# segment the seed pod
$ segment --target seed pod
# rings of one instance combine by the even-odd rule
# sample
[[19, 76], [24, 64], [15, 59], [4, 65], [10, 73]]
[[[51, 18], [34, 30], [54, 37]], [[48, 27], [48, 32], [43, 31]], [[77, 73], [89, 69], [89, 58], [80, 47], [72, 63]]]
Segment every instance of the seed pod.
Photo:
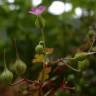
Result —
[[13, 66], [13, 69], [16, 74], [20, 75], [24, 74], [27, 68], [27, 66], [22, 60], [18, 59], [17, 59]]
[[3, 72], [1, 73], [0, 78], [1, 82], [5, 83], [6, 84], [10, 84], [12, 81], [13, 77], [13, 73], [6, 68], [5, 68]]
[[79, 61], [84, 60], [88, 54], [89, 53], [83, 52], [79, 52], [81, 53], [76, 53], [74, 57], [74, 59], [78, 60]]
[[85, 59], [81, 61], [78, 61], [78, 69], [82, 70], [86, 68], [88, 68], [89, 64], [89, 60], [87, 59]]
[[44, 49], [43, 46], [44, 45], [38, 44], [35, 49], [36, 52], [38, 53], [42, 53]]

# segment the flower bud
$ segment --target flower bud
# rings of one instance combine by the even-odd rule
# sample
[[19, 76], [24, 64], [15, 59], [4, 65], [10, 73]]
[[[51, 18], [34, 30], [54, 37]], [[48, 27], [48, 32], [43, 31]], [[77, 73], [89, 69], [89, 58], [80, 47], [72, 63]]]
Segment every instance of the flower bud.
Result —
[[44, 43], [44, 41], [40, 41], [39, 44], [44, 46], [45, 41]]
[[13, 66], [13, 69], [16, 74], [20, 75], [24, 74], [27, 68], [27, 66], [22, 60], [18, 59], [17, 59]]
[[38, 53], [42, 53], [44, 49], [43, 46], [44, 45], [38, 44], [35, 49], [36, 52]]
[[5, 83], [6, 84], [10, 84], [12, 81], [13, 77], [13, 73], [6, 68], [5, 68], [3, 72], [1, 73], [0, 78], [1, 82]]

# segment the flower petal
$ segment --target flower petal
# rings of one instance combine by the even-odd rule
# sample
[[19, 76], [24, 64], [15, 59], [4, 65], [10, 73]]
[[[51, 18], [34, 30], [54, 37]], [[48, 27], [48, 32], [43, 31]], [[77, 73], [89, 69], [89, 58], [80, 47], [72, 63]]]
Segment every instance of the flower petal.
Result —
[[39, 15], [43, 13], [45, 11], [46, 7], [45, 6], [41, 6], [37, 8], [32, 7], [32, 9], [28, 12], [30, 13], [38, 16]]

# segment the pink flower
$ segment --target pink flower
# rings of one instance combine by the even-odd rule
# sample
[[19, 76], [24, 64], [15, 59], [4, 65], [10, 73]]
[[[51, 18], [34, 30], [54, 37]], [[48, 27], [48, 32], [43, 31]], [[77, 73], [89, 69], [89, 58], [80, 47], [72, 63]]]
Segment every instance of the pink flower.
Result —
[[28, 12], [35, 15], [38, 16], [40, 15], [45, 11], [46, 7], [42, 5], [43, 6], [41, 6], [37, 8], [32, 7], [32, 9]]

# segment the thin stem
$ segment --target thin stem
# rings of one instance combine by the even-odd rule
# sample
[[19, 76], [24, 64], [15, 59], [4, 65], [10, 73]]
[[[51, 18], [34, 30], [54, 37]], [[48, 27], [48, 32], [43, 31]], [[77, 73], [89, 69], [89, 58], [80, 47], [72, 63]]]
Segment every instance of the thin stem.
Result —
[[18, 50], [16, 44], [16, 39], [14, 39], [14, 44], [16, 52], [16, 57], [18, 60], [19, 56]]
[[[42, 39], [44, 42], [44, 58], [45, 58], [45, 53], [46, 55], [45, 48], [46, 50], [46, 46], [45, 42], [46, 44], [45, 38], [44, 29], [42, 28], [40, 28], [42, 35]], [[43, 62], [43, 63], [42, 76], [42, 78], [41, 78], [43, 82], [45, 71], [45, 60]]]
[[43, 61], [43, 66], [42, 73], [41, 81], [44, 81], [45, 70], [45, 66], [44, 65], [45, 65]]
[[37, 26], [38, 28], [37, 23], [39, 16], [37, 16], [35, 22], [36, 28]]
[[31, 83], [31, 84], [36, 82], [37, 81], [33, 81], [26, 79], [22, 79], [12, 84], [9, 85], [12, 86], [22, 83], [24, 81], [28, 82], [26, 83]]
[[80, 70], [76, 69], [71, 66], [67, 64], [63, 64], [74, 71], [79, 72], [80, 72]]
[[[45, 38], [44, 29], [41, 29], [42, 37], [43, 42], [44, 40], [44, 59], [45, 57], [46, 54], [45, 49], [46, 49]], [[42, 81], [44, 79], [45, 69], [45, 60], [43, 61], [43, 65], [42, 76]]]
[[[40, 25], [39, 27], [37, 26], [40, 30], [41, 32], [42, 39], [44, 42], [44, 51], [46, 47], [45, 40], [44, 27], [40, 28]], [[37, 22], [40, 18], [40, 16], [37, 16], [35, 23], [35, 26]]]
[[43, 95], [45, 96], [49, 96], [54, 89], [55, 88], [51, 88], [48, 92]]
[[12, 84], [8, 84], [11, 86], [14, 86], [18, 84], [19, 84], [25, 80], [23, 79], [21, 80], [20, 80]]
[[65, 88], [63, 89], [73, 90], [76, 88], [74, 87], [68, 87], [66, 86], [62, 88]]
[[[45, 52], [46, 46], [45, 42], [46, 44], [45, 38], [44, 29], [42, 28], [41, 27], [42, 39], [44, 42], [44, 58], [45, 60], [46, 50]], [[45, 61], [44, 59], [43, 63], [42, 76], [41, 80], [44, 81], [45, 69]], [[39, 96], [43, 96], [42, 91], [41, 85], [39, 91]]]
[[[43, 42], [44, 40], [44, 59], [45, 57], [45, 53], [46, 55], [45, 48], [46, 50], [45, 38], [44, 31], [45, 30], [41, 29], [42, 37]], [[45, 59], [43, 62], [43, 63], [42, 76], [41, 80], [43, 81], [44, 80], [45, 68], [45, 61], [44, 63]]]
[[41, 29], [42, 37], [43, 42], [44, 40], [44, 51], [45, 53], [46, 46], [45, 42], [46, 44], [45, 38], [44, 29]]
[[4, 67], [7, 68], [5, 56], [5, 48], [4, 51]]
[[[45, 49], [46, 49], [45, 38], [44, 29], [42, 28], [40, 28], [42, 35], [42, 39], [44, 42], [44, 59], [46, 54]], [[45, 60], [43, 60], [43, 65], [42, 74], [41, 81], [44, 81], [45, 69]], [[39, 93], [38, 95], [40, 96], [44, 96], [42, 94], [42, 90], [40, 86]], [[39, 16], [37, 16], [35, 23], [36, 25], [38, 18], [39, 20]]]
[[[56, 60], [58, 61], [53, 62], [55, 64], [61, 62], [64, 64], [62, 65], [64, 65], [73, 70], [73, 71], [80, 72], [80, 70], [76, 69], [69, 65], [64, 63], [65, 62], [63, 61], [67, 59], [65, 58], [63, 59]], [[67, 58], [69, 60], [73, 60], [73, 58]], [[52, 61], [51, 63], [52, 65]], [[92, 51], [92, 53], [93, 53], [93, 52]]]
[[92, 55], [96, 53], [96, 52], [88, 52], [88, 55]]

